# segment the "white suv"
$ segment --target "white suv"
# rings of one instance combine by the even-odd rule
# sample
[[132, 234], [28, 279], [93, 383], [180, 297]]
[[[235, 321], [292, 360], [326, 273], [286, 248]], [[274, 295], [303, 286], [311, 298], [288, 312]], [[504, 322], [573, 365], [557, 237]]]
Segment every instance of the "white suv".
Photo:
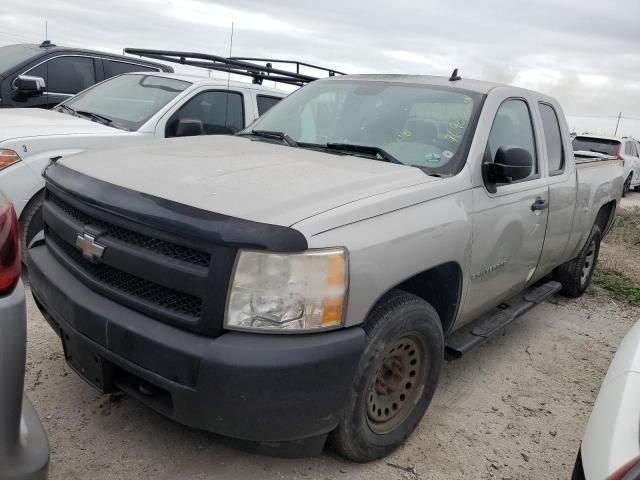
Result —
[[623, 197], [633, 188], [636, 191], [640, 191], [640, 159], [639, 152], [640, 146], [635, 139], [628, 137], [610, 137], [595, 135], [585, 135], [576, 136], [573, 142], [573, 146], [574, 152], [578, 152], [592, 156], [612, 157], [616, 157], [623, 162], [624, 168], [624, 178]]

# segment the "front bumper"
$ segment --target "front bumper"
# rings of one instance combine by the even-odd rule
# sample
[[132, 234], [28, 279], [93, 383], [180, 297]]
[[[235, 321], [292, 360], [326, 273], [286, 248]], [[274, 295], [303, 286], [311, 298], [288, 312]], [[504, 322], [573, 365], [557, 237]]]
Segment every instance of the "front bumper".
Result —
[[[97, 355], [109, 370], [101, 389], [105, 391], [115, 388], [122, 390], [159, 412], [183, 424], [233, 438], [261, 443], [288, 442], [314, 438], [322, 439], [337, 425], [339, 415], [345, 404], [365, 342], [364, 331], [360, 328], [305, 335], [274, 335], [227, 332], [216, 338], [200, 336], [154, 320], [92, 291], [55, 260], [44, 243], [35, 243], [30, 247], [28, 262], [32, 292], [44, 316], [63, 340], [82, 344]], [[82, 370], [83, 366], [75, 364], [73, 368]]]
[[39, 480], [47, 478], [49, 459], [49, 446], [47, 437], [39, 418], [27, 397], [23, 394], [26, 340], [26, 318], [25, 295], [23, 286], [20, 282], [10, 295], [0, 298], [0, 374], [0, 478], [10, 480]]

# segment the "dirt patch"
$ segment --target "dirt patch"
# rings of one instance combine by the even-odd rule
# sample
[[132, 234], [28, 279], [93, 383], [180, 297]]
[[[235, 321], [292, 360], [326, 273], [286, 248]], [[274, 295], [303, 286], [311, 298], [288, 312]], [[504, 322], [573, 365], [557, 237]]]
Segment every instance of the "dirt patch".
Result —
[[640, 315], [640, 309], [610, 300], [600, 289], [592, 289], [583, 298], [573, 301], [557, 297], [537, 308], [511, 325], [503, 336], [496, 337], [459, 360], [446, 364], [431, 409], [407, 444], [387, 459], [365, 465], [351, 464], [327, 452], [315, 459], [289, 460], [254, 456], [231, 448], [218, 438], [180, 426], [125, 396], [100, 396], [65, 365], [59, 341], [29, 299], [29, 336], [26, 390], [42, 417], [52, 448], [51, 479], [194, 479], [363, 479], [433, 479], [456, 478], [539, 479], [569, 478], [585, 424], [611, 358], [620, 340]]

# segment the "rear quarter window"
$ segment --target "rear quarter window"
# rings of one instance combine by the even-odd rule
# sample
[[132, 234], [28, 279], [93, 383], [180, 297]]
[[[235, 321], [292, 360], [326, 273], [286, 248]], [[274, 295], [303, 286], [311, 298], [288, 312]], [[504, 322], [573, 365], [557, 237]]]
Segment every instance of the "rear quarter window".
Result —
[[160, 69], [152, 67], [140, 65], [127, 62], [117, 61], [113, 60], [103, 59], [104, 70], [105, 78], [109, 78], [118, 75], [131, 72], [158, 72]]
[[259, 117], [265, 113], [281, 100], [281, 98], [272, 96], [261, 95], [257, 95], [257, 101], [258, 111]]

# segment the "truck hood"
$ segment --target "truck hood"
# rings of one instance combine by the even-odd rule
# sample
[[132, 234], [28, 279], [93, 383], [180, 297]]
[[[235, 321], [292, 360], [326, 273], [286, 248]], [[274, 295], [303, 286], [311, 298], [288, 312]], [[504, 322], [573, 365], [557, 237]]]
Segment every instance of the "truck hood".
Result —
[[61, 160], [66, 167], [103, 181], [137, 191], [206, 210], [255, 221], [277, 225], [290, 226], [302, 220], [351, 202], [390, 191], [436, 180], [416, 168], [352, 156], [343, 156], [230, 136], [184, 138], [149, 142], [130, 147], [84, 153]]
[[118, 132], [126, 133], [126, 132], [94, 122], [90, 120], [51, 110], [36, 108], [9, 108], [0, 110], [0, 140], [6, 140], [18, 138], [57, 135], [82, 134], [103, 134], [112, 135]]

